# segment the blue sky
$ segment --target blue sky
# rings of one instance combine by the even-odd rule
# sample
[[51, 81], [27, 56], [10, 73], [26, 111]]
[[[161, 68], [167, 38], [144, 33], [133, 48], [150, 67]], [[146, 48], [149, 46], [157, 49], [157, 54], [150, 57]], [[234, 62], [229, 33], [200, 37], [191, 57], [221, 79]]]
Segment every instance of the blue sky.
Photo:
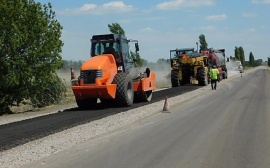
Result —
[[[234, 48], [242, 46], [245, 52], [246, 61], [249, 59], [249, 54], [251, 51], [256, 59], [263, 59], [265, 62], [270, 55], [270, 0], [170, 0], [125, 0], [121, 1], [99, 0], [67, 0], [63, 1], [55, 0], [35, 0], [44, 4], [51, 2], [54, 11], [56, 11], [56, 18], [64, 28], [61, 37], [64, 43], [62, 55], [63, 59], [68, 60], [87, 60], [90, 56], [90, 40], [93, 34], [105, 34], [109, 33], [108, 24], [114, 23], [118, 23], [122, 26], [126, 33], [127, 38], [139, 40], [140, 52], [141, 57], [151, 62], [154, 62], [161, 58], [169, 59], [169, 49], [193, 47], [196, 48], [196, 43], [200, 34], [204, 34], [209, 47], [219, 49], [224, 48], [226, 51], [226, 57], [234, 56]], [[131, 45], [131, 50], [134, 50], [134, 45]]]

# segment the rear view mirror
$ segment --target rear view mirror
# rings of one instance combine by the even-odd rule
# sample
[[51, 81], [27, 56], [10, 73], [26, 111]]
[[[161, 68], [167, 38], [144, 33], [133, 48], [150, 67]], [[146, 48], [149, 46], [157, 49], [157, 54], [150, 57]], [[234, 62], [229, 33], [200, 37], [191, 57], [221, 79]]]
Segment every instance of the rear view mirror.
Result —
[[138, 43], [135, 43], [135, 46], [136, 52], [139, 51], [139, 47]]

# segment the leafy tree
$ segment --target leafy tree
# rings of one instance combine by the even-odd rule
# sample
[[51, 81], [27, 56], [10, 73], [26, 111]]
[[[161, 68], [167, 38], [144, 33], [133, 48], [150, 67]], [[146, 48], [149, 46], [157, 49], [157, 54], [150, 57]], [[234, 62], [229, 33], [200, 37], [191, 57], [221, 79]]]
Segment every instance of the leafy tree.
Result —
[[253, 64], [254, 67], [262, 65], [262, 59], [257, 59], [259, 60], [254, 60], [254, 66]]
[[[115, 23], [110, 24], [112, 25], [108, 24], [108, 25], [110, 32], [114, 34], [121, 34], [125, 36], [125, 32], [123, 28], [119, 25], [121, 24]], [[143, 64], [143, 62], [139, 53], [137, 52], [133, 53], [135, 52], [130, 51], [130, 55], [132, 59], [136, 59], [138, 61], [134, 62], [133, 66], [136, 67], [141, 67]]]
[[239, 49], [240, 55], [240, 60], [243, 65], [244, 66], [245, 66], [244, 61], [245, 63], [245, 57], [244, 50], [240, 45]]
[[49, 87], [48, 82], [55, 75], [54, 72], [63, 66], [61, 60], [62, 58], [60, 54], [62, 50], [63, 42], [60, 40], [62, 27], [59, 22], [55, 18], [55, 13], [52, 9], [52, 6], [49, 2], [46, 6], [39, 3], [35, 3], [34, 0], [2, 0], [0, 7], [1, 18], [0, 27], [0, 109], [0, 114], [10, 112], [10, 107], [19, 104], [24, 100], [33, 99], [44, 92]]
[[235, 51], [234, 49], [235, 53], [235, 58], [238, 60], [240, 60], [240, 53], [239, 48], [235, 46]]
[[252, 67], [254, 66], [254, 57], [252, 53], [253, 52], [250, 52], [249, 57], [249, 66]]
[[80, 70], [81, 67], [84, 62], [85, 61], [80, 60], [76, 61], [70, 60], [62, 60], [63, 64], [63, 68], [62, 68], [59, 70], [66, 71], [70, 71], [71, 66], [74, 70]]
[[138, 61], [134, 62], [133, 66], [136, 67], [141, 67], [143, 64], [143, 60], [141, 58], [139, 53], [138, 52], [134, 52], [130, 51], [130, 52], [132, 59], [134, 59]]
[[230, 60], [236, 61], [237, 60], [236, 57], [230, 56]]
[[207, 50], [208, 49], [208, 45], [206, 41], [205, 37], [202, 33], [199, 37], [200, 46], [200, 50]]
[[157, 63], [160, 64], [170, 64], [170, 59], [167, 59], [161, 58], [157, 60]]
[[142, 62], [144, 66], [147, 66], [148, 65], [148, 61], [144, 59], [142, 59]]
[[125, 36], [125, 32], [124, 29], [119, 25], [121, 24], [115, 23], [110, 24], [112, 25], [108, 24], [108, 25], [110, 32], [114, 34], [121, 34]]

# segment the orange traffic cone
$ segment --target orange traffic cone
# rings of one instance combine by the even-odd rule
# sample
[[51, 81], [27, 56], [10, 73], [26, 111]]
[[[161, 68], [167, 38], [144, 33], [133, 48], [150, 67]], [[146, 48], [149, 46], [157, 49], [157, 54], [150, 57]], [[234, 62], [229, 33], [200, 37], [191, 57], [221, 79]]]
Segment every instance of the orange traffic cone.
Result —
[[73, 79], [77, 79], [76, 78], [73, 68], [71, 68], [71, 80]]
[[170, 112], [169, 108], [168, 97], [166, 95], [163, 109], [163, 112]]

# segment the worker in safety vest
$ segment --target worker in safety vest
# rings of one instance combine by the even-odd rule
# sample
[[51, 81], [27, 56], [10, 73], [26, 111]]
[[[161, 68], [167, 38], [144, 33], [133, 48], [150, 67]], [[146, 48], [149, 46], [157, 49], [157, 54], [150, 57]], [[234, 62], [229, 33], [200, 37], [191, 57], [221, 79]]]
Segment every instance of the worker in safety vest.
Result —
[[[219, 73], [219, 72], [215, 65], [214, 65], [210, 71], [209, 73], [211, 78], [211, 84], [212, 90], [215, 89], [216, 91], [218, 77]], [[214, 84], [214, 88], [213, 86]]]

